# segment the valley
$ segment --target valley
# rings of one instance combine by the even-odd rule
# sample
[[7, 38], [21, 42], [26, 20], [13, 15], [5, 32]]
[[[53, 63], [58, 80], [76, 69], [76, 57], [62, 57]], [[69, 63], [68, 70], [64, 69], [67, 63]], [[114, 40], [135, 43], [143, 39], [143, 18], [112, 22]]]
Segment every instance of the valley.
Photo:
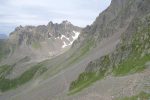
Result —
[[68, 20], [63, 21], [59, 24], [50, 22], [46, 25], [17, 27], [10, 35], [8, 39], [3, 40], [0, 43], [0, 53], [0, 100], [149, 100], [150, 98], [150, 11], [149, 0], [112, 0], [110, 6], [101, 13], [91, 25], [87, 25], [85, 28], [81, 28], [72, 24]]

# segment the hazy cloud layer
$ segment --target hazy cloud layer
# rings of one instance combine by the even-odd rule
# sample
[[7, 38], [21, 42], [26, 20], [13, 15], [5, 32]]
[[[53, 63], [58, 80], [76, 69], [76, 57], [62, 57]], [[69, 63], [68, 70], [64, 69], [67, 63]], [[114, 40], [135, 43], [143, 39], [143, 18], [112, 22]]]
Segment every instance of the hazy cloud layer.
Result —
[[71, 22], [75, 25], [84, 27], [85, 25], [90, 24], [91, 24], [101, 11], [103, 11], [110, 4], [111, 0], [88, 0], [90, 1], [84, 0], [0, 0], [0, 33], [2, 33], [9, 34], [16, 26], [23, 25], [34, 25], [45, 24], [45, 25], [50, 21], [56, 22], [59, 23], [63, 20], [67, 20]]

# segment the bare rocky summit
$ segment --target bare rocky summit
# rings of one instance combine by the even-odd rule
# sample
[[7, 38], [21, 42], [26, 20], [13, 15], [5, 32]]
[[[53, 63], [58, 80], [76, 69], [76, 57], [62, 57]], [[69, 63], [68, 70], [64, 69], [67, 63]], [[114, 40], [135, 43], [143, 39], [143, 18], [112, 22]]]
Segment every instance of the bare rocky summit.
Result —
[[[73, 25], [69, 22], [68, 21], [64, 21], [60, 24], [49, 22], [48, 25], [31, 26], [27, 26], [21, 27], [23, 26], [16, 27], [14, 31], [10, 33], [10, 35], [8, 39], [6, 40], [8, 45], [9, 45], [6, 50], [10, 52], [8, 53], [7, 54], [8, 58], [1, 61], [4, 64], [9, 62], [11, 64], [18, 61], [20, 59], [22, 59], [27, 56], [32, 60], [36, 60], [39, 61], [57, 56], [68, 50], [71, 46], [73, 42], [77, 39], [80, 33], [81, 29], [81, 28], [78, 27]], [[5, 47], [5, 45], [2, 46]]]

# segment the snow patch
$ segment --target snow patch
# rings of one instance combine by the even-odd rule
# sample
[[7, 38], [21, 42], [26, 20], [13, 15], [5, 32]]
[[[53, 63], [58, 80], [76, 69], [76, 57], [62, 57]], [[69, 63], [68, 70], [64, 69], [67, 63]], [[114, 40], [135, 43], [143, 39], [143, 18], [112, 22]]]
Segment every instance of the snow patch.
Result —
[[68, 45], [64, 42], [63, 42], [62, 48], [64, 48], [73, 44], [73, 42], [77, 39], [80, 34], [80, 32], [73, 31], [73, 33], [76, 35], [72, 36], [73, 40], [71, 42], [70, 39], [63, 35], [61, 37], [61, 41], [64, 37], [65, 38], [70, 42]]
[[61, 35], [61, 40], [64, 38], [68, 40], [69, 42], [70, 40], [70, 39], [64, 35]]
[[64, 48], [68, 46], [64, 41], [62, 47], [63, 48]]
[[80, 34], [80, 32], [73, 31], [74, 34], [75, 32], [75, 36], [72, 36], [74, 42], [76, 39], [77, 39]]

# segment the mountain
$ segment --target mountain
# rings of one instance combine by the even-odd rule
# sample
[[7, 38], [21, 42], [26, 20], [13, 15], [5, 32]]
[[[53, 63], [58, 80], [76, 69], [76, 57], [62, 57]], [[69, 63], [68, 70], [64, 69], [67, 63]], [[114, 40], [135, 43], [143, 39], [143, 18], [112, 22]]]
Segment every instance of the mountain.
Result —
[[[108, 55], [94, 61], [100, 60], [99, 61], [99, 63], [103, 63], [103, 60], [102, 59], [104, 59], [108, 57], [108, 60], [114, 60], [109, 64], [113, 67], [114, 67], [112, 63], [115, 65], [116, 65], [123, 60], [128, 59], [128, 56], [132, 56], [130, 55], [136, 52], [133, 50], [137, 50], [139, 51], [138, 53], [143, 56], [145, 55], [149, 55], [149, 34], [149, 21], [150, 15], [149, 17], [150, 12], [150, 8], [148, 4], [150, 3], [148, 0], [143, 0], [145, 1], [139, 0], [132, 0], [134, 1], [127, 0], [121, 1], [123, 0], [112, 0], [112, 2], [109, 8], [105, 10], [102, 14], [99, 15], [94, 23], [90, 27], [88, 30], [89, 33], [82, 33], [82, 35], [87, 34], [92, 34], [91, 40], [92, 39], [97, 42], [96, 43], [97, 46], [99, 42], [96, 41], [98, 41], [105, 38], [110, 37], [114, 34], [121, 35], [119, 41], [120, 41], [117, 45], [116, 50]], [[92, 71], [92, 68], [94, 71], [94, 66], [89, 65], [93, 63], [91, 61], [87, 67], [87, 71]], [[108, 67], [108, 65], [104, 66], [101, 67]], [[95, 38], [95, 37], [99, 37], [100, 38]], [[86, 29], [85, 27], [85, 31], [87, 31]], [[114, 6], [117, 5], [119, 6]], [[116, 9], [114, 8], [117, 7]], [[106, 16], [107, 14], [107, 18]], [[116, 60], [116, 64], [115, 62]]]
[[[119, 37], [119, 43], [117, 44], [115, 49], [111, 52], [103, 56], [96, 59], [90, 61], [87, 65], [84, 72], [81, 73], [78, 78], [71, 83], [70, 88], [71, 94], [73, 94], [81, 90], [90, 84], [105, 77], [112, 75], [117, 76], [123, 76], [135, 73], [140, 72], [146, 69], [148, 65], [144, 65], [150, 61], [150, 37], [150, 29], [149, 31], [150, 25], [150, 8], [149, 6], [150, 2], [147, 0], [112, 0], [112, 2], [110, 6], [103, 12], [98, 16], [96, 20], [92, 25], [85, 28], [81, 36], [83, 36], [84, 39], [82, 43], [87, 40], [87, 37], [94, 41], [94, 43], [97, 47], [100, 44], [104, 38], [111, 37], [115, 36], [115, 38]], [[145, 91], [143, 88], [141, 91]], [[92, 47], [90, 48], [94, 48], [96, 47]], [[86, 44], [81, 44], [84, 45]]]
[[[10, 53], [14, 58], [18, 53], [18, 59], [22, 55], [26, 55], [27, 53], [23, 54], [25, 50], [32, 53], [27, 56], [23, 56], [22, 59], [16, 60], [16, 62], [11, 60], [14, 64], [7, 64], [0, 67], [3, 72], [0, 71], [0, 86], [1, 94], [0, 99], [7, 100], [76, 100], [133, 100], [131, 99], [148, 100], [150, 97], [150, 76], [150, 30], [150, 0], [112, 0], [110, 6], [98, 16], [94, 22], [83, 29], [79, 28], [80, 34], [76, 41], [72, 42], [68, 42], [73, 45], [68, 50], [60, 55], [44, 60], [40, 60], [40, 62], [34, 63], [30, 59], [42, 58], [37, 54], [42, 53], [42, 57], [47, 57], [42, 52], [47, 53], [44, 47], [48, 47], [48, 45], [43, 45], [43, 40], [47, 44], [52, 42], [46, 42], [52, 39], [55, 45], [55, 38], [60, 40], [62, 43], [65, 41], [60, 38], [62, 37], [69, 38], [74, 36], [67, 36], [66, 34], [60, 35], [58, 34], [63, 31], [64, 27], [60, 28], [62, 26], [68, 26], [67, 30], [71, 29], [71, 33], [78, 33], [78, 27], [72, 29], [70, 26], [70, 22], [65, 21], [58, 25], [51, 22], [46, 26], [40, 26], [34, 27], [27, 29], [27, 27], [19, 27], [10, 35], [9, 42], [16, 50], [14, 48], [14, 53]], [[24, 30], [32, 30], [32, 35], [26, 34], [30, 31], [24, 32]], [[37, 48], [33, 47], [34, 42], [38, 44]], [[36, 54], [34, 53], [39, 48], [42, 50]], [[35, 48], [33, 52], [27, 48]], [[63, 49], [63, 44], [62, 44], [58, 46]], [[31, 54], [35, 54], [36, 56], [30, 56]], [[47, 30], [42, 32], [41, 29]], [[13, 74], [17, 73], [17, 77]], [[56, 54], [61, 52], [59, 50]], [[50, 44], [50, 49], [52, 46]], [[57, 51], [57, 49], [53, 51]]]
[[23, 26], [25, 27], [20, 26], [16, 28], [15, 29], [14, 31], [10, 33], [10, 35], [8, 39], [8, 43], [12, 46], [8, 49], [10, 49], [10, 51], [8, 59], [6, 59], [6, 61], [12, 63], [18, 60], [28, 56], [31, 59], [35, 61], [39, 61], [42, 59], [47, 59], [61, 54], [70, 48], [72, 44], [78, 37], [80, 33], [81, 29], [81, 28], [78, 27], [73, 25], [69, 22], [68, 21], [64, 21], [60, 24], [49, 22], [48, 25], [30, 26]]

